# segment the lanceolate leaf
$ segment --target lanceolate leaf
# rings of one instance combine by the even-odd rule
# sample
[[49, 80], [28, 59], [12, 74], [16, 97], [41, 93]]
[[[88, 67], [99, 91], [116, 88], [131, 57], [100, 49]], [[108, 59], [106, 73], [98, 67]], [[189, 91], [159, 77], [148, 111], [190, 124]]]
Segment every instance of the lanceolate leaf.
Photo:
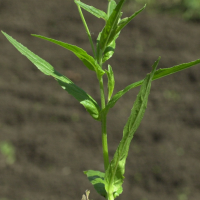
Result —
[[85, 65], [89, 69], [96, 72], [99, 76], [101, 76], [105, 73], [102, 69], [97, 63], [92, 56], [88, 55], [87, 52], [80, 48], [74, 45], [73, 45], [59, 41], [53, 39], [38, 35], [32, 34], [32, 36], [34, 36], [51, 42], [61, 46], [69, 50], [75, 54]]
[[105, 184], [104, 179], [105, 173], [104, 173], [97, 171], [91, 170], [87, 170], [89, 171], [84, 171], [84, 174], [86, 174], [88, 179], [94, 187], [95, 189], [101, 196], [106, 197], [107, 194], [105, 188]]
[[105, 48], [110, 44], [108, 43], [111, 35], [117, 26], [118, 21], [121, 15], [121, 10], [125, 1], [126, 0], [121, 0], [113, 11], [106, 23], [106, 24], [102, 32], [100, 40], [100, 46], [102, 51], [104, 52]]
[[114, 157], [108, 167], [105, 174], [105, 188], [109, 196], [112, 195], [114, 196], [117, 191], [119, 190], [123, 183], [125, 169], [126, 157], [127, 159], [130, 143], [131, 141], [135, 132], [139, 126], [142, 119], [147, 106], [148, 98], [150, 91], [152, 79], [157, 67], [160, 58], [154, 63], [152, 72], [146, 76], [142, 85], [140, 91], [138, 95], [131, 111], [131, 114], [124, 128], [123, 133], [123, 137], [114, 155]]
[[160, 69], [156, 71], [154, 76], [153, 79], [154, 80], [167, 76], [180, 71], [186, 69], [195, 65], [200, 64], [200, 59], [187, 63], [185, 63], [178, 65], [174, 66], [170, 68], [166, 68]]
[[[159, 69], [156, 71], [154, 75], [153, 80], [157, 80], [158, 79], [169, 75], [180, 71], [186, 69], [195, 65], [200, 64], [200, 59], [187, 63], [185, 63], [171, 67], [172, 68], [167, 68]], [[113, 107], [118, 100], [126, 93], [130, 90], [139, 86], [142, 85], [142, 84], [144, 80], [140, 80], [140, 81], [133, 83], [129, 85], [124, 89], [116, 93], [111, 99], [107, 105], [105, 109], [105, 110], [107, 113], [109, 109]]]
[[105, 19], [103, 20], [107, 21], [108, 17], [106, 13], [103, 11], [96, 8], [92, 6], [86, 5], [88, 4], [83, 3], [80, 1], [75, 0], [75, 3], [80, 6], [84, 9], [92, 14], [97, 17], [100, 18]]
[[94, 99], [83, 90], [74, 84], [71, 80], [57, 72], [50, 64], [29, 50], [6, 33], [2, 32], [5, 36], [10, 42], [10, 43], [14, 45], [16, 49], [22, 53], [25, 56], [42, 72], [46, 75], [49, 75], [55, 78], [61, 86], [64, 89], [70, 94], [76, 98], [86, 109], [94, 119], [99, 120], [99, 116], [100, 108]]
[[122, 30], [127, 24], [141, 12], [145, 9], [146, 5], [145, 3], [145, 6], [141, 9], [133, 14], [132, 16], [122, 19], [119, 23], [116, 30], [115, 34], [116, 34]]
[[116, 30], [113, 30], [111, 35], [110, 36], [109, 41], [108, 39], [108, 44], [114, 40], [112, 39], [116, 40], [116, 35], [119, 35], [120, 31], [134, 18], [142, 11], [145, 9], [146, 5], [143, 7], [143, 8], [133, 14], [132, 16], [124, 18], [125, 19], [120, 20], [115, 29]]

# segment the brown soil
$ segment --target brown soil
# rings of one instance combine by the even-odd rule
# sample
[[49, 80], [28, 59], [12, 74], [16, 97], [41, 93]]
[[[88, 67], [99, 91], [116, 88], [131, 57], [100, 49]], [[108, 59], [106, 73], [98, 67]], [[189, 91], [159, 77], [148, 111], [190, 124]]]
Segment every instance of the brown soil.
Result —
[[[12, 165], [7, 164], [4, 156], [0, 154], [0, 200], [61, 200], [80, 199], [86, 189], [91, 189], [91, 198], [95, 200], [102, 199], [94, 190], [82, 171], [90, 169], [103, 171], [101, 142], [100, 123], [93, 120], [85, 110], [74, 98], [70, 96], [51, 78], [42, 74], [1, 35], [0, 44], [0, 141], [10, 141], [16, 149], [16, 162]], [[163, 79], [153, 82], [147, 111], [132, 143], [127, 161], [125, 177], [124, 192], [118, 199], [143, 200], [200, 200], [200, 82], [200, 70], [199, 65]], [[30, 36], [31, 32], [80, 46], [91, 54], [90, 46], [76, 7], [73, 1], [53, 0], [34, 1], [30, 0], [0, 0], [0, 29], [11, 35], [30, 49], [49, 62], [61, 73], [65, 74], [97, 100], [100, 103], [98, 84], [94, 73], [90, 71], [70, 52], [60, 47], [45, 41]], [[158, 56], [162, 57], [158, 68], [168, 67], [200, 58], [200, 26], [196, 23], [186, 22], [177, 18], [143, 12], [122, 32], [118, 41], [115, 55], [109, 62], [113, 67], [116, 79], [115, 93], [131, 83], [141, 79], [151, 70], [151, 66]], [[122, 136], [122, 131], [139, 88], [126, 94], [108, 114], [108, 132], [109, 148], [111, 159]], [[104, 22], [84, 12], [94, 38], [103, 27]], [[107, 1], [95, 0], [85, 0], [84, 2], [105, 10]]]

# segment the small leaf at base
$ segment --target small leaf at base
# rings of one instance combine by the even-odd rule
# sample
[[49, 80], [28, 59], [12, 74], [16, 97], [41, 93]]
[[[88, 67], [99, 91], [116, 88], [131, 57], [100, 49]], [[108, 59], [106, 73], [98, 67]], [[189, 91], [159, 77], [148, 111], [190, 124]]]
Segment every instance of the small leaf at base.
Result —
[[99, 171], [89, 170], [88, 171], [84, 171], [84, 174], [86, 174], [88, 179], [94, 187], [95, 189], [101, 196], [106, 197], [107, 194], [105, 190], [105, 186], [104, 179], [105, 173]]

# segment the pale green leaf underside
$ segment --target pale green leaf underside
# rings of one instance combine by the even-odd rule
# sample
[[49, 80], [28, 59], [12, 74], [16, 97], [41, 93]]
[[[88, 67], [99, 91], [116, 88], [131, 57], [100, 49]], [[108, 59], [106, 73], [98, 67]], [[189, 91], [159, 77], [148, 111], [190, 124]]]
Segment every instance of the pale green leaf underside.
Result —
[[75, 3], [81, 7], [85, 10], [92, 14], [98, 18], [101, 18], [105, 20], [106, 22], [108, 18], [108, 17], [106, 13], [103, 11], [96, 8], [92, 6], [90, 6], [80, 1], [75, 0]]
[[108, 9], [108, 18], [112, 13], [114, 9], [115, 9], [117, 5], [115, 1], [113, 0], [111, 0], [110, 3], [110, 7]]
[[[185, 63], [171, 67], [172, 68], [168, 68], [158, 69], [155, 73], [153, 79], [154, 80], [164, 77], [169, 75], [180, 71], [188, 68], [198, 64], [200, 63], [200, 59], [187, 63]], [[110, 108], [112, 108], [119, 99], [126, 93], [130, 90], [141, 85], [143, 85], [142, 84], [144, 80], [140, 80], [140, 81], [133, 83], [129, 85], [124, 89], [116, 93], [111, 99], [107, 105], [105, 109], [106, 112], [108, 112]]]
[[46, 75], [52, 76], [56, 79], [63, 89], [64, 89], [70, 94], [76, 98], [86, 109], [94, 119], [99, 120], [99, 114], [100, 108], [94, 99], [83, 90], [76, 85], [69, 79], [58, 72], [47, 62], [32, 52], [3, 31], [2, 32], [12, 45], [25, 56], [42, 72]]
[[65, 48], [69, 50], [75, 54], [84, 64], [89, 69], [93, 71], [97, 72], [97, 74], [101, 76], [105, 73], [102, 69], [97, 63], [92, 56], [88, 55], [87, 52], [80, 48], [74, 45], [73, 45], [66, 43], [53, 39], [45, 37], [40, 35], [32, 34], [32, 36], [38, 37], [38, 38], [46, 40], [56, 44]]
[[142, 85], [140, 91], [138, 95], [131, 111], [131, 114], [124, 128], [123, 133], [123, 137], [114, 155], [114, 157], [108, 167], [105, 174], [105, 188], [108, 193], [109, 194], [113, 194], [118, 191], [121, 187], [123, 183], [125, 170], [125, 165], [128, 154], [130, 143], [132, 139], [135, 132], [139, 126], [144, 115], [147, 106], [148, 98], [150, 91], [152, 79], [155, 72], [160, 59], [160, 56], [157, 61], [154, 63], [152, 72], [146, 76]]
[[115, 84], [114, 74], [111, 66], [109, 64], [108, 67], [108, 72], [106, 69], [105, 71], [107, 75], [108, 81], [108, 101], [109, 101], [113, 93]]

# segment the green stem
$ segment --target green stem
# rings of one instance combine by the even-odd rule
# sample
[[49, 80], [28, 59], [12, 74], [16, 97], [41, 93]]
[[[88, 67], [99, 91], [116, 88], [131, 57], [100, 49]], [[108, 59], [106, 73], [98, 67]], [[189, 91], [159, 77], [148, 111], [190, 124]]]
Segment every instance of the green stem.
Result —
[[[107, 128], [106, 123], [107, 117], [105, 113], [103, 111], [101, 114], [101, 119], [102, 135], [102, 141], [103, 153], [104, 163], [104, 167], [105, 171], [107, 170], [109, 163], [108, 147], [107, 138]], [[101, 99], [101, 103], [102, 111], [105, 107], [105, 97], [104, 92], [103, 79], [101, 76], [101, 79], [99, 81], [100, 87]]]
[[108, 200], [114, 200], [114, 198], [113, 194], [108, 194]]
[[90, 42], [95, 59], [96, 57], [96, 55], [94, 46], [90, 32], [84, 17], [80, 6], [78, 5], [77, 5], [79, 13], [85, 28], [88, 36], [88, 38]]

